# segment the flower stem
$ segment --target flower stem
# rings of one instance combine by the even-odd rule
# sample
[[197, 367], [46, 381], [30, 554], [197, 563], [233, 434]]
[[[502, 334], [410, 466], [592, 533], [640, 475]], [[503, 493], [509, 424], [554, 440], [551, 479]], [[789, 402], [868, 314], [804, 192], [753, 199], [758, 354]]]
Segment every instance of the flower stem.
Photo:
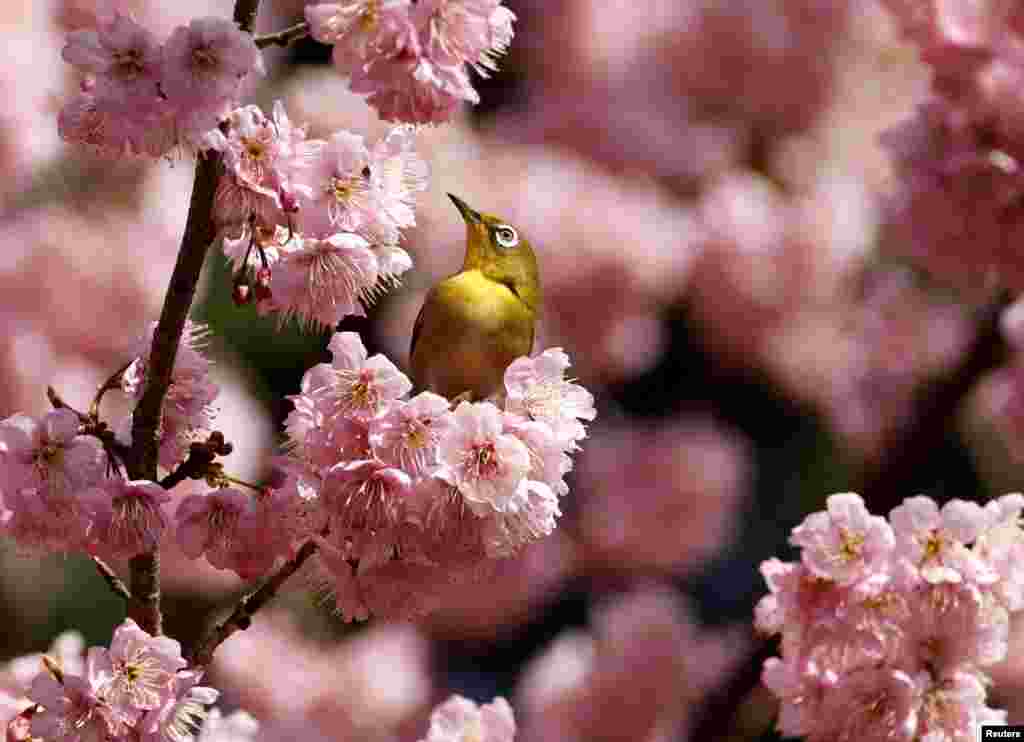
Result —
[[237, 631], [247, 629], [251, 624], [251, 617], [277, 594], [284, 582], [296, 572], [317, 550], [317, 544], [311, 539], [303, 545], [292, 559], [288, 561], [256, 591], [242, 598], [228, 618], [208, 631], [197, 643], [189, 654], [190, 665], [199, 666], [208, 666], [217, 647]]

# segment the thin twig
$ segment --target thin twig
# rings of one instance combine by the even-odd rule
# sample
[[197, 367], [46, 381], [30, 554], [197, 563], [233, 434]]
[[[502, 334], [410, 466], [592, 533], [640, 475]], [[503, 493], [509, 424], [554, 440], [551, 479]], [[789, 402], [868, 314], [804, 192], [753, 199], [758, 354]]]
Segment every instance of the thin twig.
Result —
[[135, 359], [127, 362], [98, 387], [89, 409], [88, 415], [95, 420], [99, 418], [99, 410], [103, 397], [107, 391], [121, 388], [121, 384], [124, 372], [131, 366]]
[[88, 422], [88, 417], [83, 413], [77, 410], [66, 402], [52, 386], [47, 386], [46, 392], [48, 400], [54, 409], [67, 409], [75, 413], [83, 424]]
[[275, 33], [255, 36], [254, 41], [258, 48], [264, 48], [275, 45], [286, 47], [292, 43], [308, 36], [310, 29], [308, 22], [304, 21]]
[[127, 587], [124, 583], [107, 563], [99, 557], [93, 555], [92, 560], [96, 567], [98, 572], [104, 579], [112, 591], [117, 595], [126, 600], [131, 600], [131, 594]]
[[288, 561], [256, 591], [242, 598], [228, 618], [208, 631], [197, 643], [189, 655], [190, 664], [198, 666], [207, 666], [211, 662], [215, 650], [236, 631], [247, 629], [251, 624], [251, 619], [254, 614], [275, 596], [285, 581], [295, 573], [317, 550], [316, 542], [310, 540], [303, 545], [293, 558]]

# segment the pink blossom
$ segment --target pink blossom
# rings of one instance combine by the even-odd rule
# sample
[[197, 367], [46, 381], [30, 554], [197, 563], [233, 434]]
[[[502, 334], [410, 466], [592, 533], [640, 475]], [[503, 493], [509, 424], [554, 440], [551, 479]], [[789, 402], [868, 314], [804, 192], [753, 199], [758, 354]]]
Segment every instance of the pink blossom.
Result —
[[[159, 463], [166, 468], [171, 468], [185, 456], [191, 443], [200, 431], [211, 429], [215, 411], [213, 404], [221, 389], [212, 382], [209, 373], [211, 362], [200, 352], [208, 335], [208, 328], [204, 325], [187, 321], [175, 360], [170, 383], [163, 405], [160, 434], [161, 441]], [[144, 394], [148, 371], [148, 360], [157, 323], [152, 321], [145, 334], [136, 343], [136, 360], [127, 368], [122, 377], [122, 391], [137, 400]], [[126, 421], [126, 428], [130, 430], [130, 421]]]
[[325, 395], [333, 405], [334, 414], [357, 417], [371, 417], [380, 412], [387, 403], [403, 396], [411, 390], [412, 384], [391, 361], [380, 353], [369, 357], [357, 333], [345, 332], [333, 334], [328, 346], [333, 355], [333, 375], [328, 386], [314, 392]]
[[308, 5], [305, 9], [305, 16], [311, 27], [310, 34], [321, 43], [335, 45], [334, 60], [340, 71], [345, 74], [358, 65], [377, 56], [387, 56], [415, 41], [415, 33], [409, 18], [410, 0], [345, 0], [345, 2]]
[[896, 555], [906, 559], [917, 568], [922, 578], [929, 583], [960, 582], [966, 579], [982, 584], [990, 584], [998, 579], [996, 573], [966, 547], [978, 537], [986, 523], [985, 511], [978, 505], [960, 500], [950, 501], [940, 510], [932, 499], [924, 497], [910, 497], [889, 514], [896, 540]]
[[376, 109], [382, 120], [412, 124], [440, 124], [452, 119], [462, 102], [479, 103], [479, 97], [462, 66], [440, 66], [425, 58], [407, 52], [390, 58], [377, 58], [363, 69], [353, 72], [350, 83], [351, 91], [367, 95], [367, 103]]
[[972, 740], [979, 734], [981, 724], [1005, 723], [1005, 712], [1000, 713], [986, 707], [985, 702], [986, 691], [984, 681], [975, 674], [967, 672], [957, 672], [930, 685], [924, 694], [917, 733], [920, 739], [929, 742], [939, 742], [943, 740]]
[[569, 490], [568, 484], [563, 479], [572, 469], [572, 460], [565, 450], [566, 440], [557, 438], [547, 423], [528, 420], [511, 413], [505, 413], [505, 432], [516, 437], [526, 445], [530, 456], [531, 468], [528, 475], [530, 479], [543, 483], [559, 496], [567, 494]]
[[219, 709], [211, 709], [196, 738], [196, 742], [256, 742], [260, 728], [260, 724], [252, 715], [245, 711], [237, 710], [226, 716], [221, 713]]
[[738, 643], [718, 636], [716, 632], [697, 632], [689, 615], [677, 592], [666, 585], [648, 584], [601, 601], [592, 611], [589, 631], [570, 630], [557, 637], [552, 648], [528, 666], [516, 694], [516, 706], [523, 715], [522, 739], [540, 740], [655, 739], [686, 739], [686, 719], [707, 689], [715, 684], [734, 659]]
[[[179, 739], [190, 739], [196, 727], [201, 725], [201, 730], [206, 728], [207, 710], [219, 697], [219, 691], [212, 688], [197, 685], [203, 675], [202, 671], [187, 670], [176, 673], [173, 679], [172, 692], [161, 706], [147, 712], [137, 725], [142, 742], [175, 742]], [[210, 710], [211, 715], [217, 710]]]
[[838, 678], [825, 694], [813, 730], [806, 737], [815, 742], [834, 739], [863, 740], [867, 742], [895, 742], [902, 740], [909, 742], [915, 738], [925, 681], [921, 676], [915, 677], [899, 670], [883, 667], [858, 670]]
[[[233, 110], [219, 128], [211, 130], [208, 139], [211, 148], [222, 153], [226, 171], [220, 180], [214, 202], [214, 220], [221, 226], [246, 226], [241, 237], [247, 236], [249, 219], [254, 218], [259, 226], [272, 230], [278, 224], [284, 225], [285, 219], [282, 212], [281, 193], [290, 191], [292, 143], [284, 140], [275, 122], [265, 116], [258, 106], [250, 105]], [[290, 126], [289, 131], [302, 133]], [[287, 120], [282, 107], [279, 112]], [[302, 162], [301, 156], [295, 159]]]
[[924, 585], [909, 596], [908, 605], [911, 619], [903, 628], [907, 666], [913, 667], [916, 663], [931, 668], [937, 676], [944, 676], [959, 670], [971, 670], [1000, 662], [1006, 657], [1009, 625], [1006, 610], [977, 588], [959, 583], [941, 583], [937, 585]]
[[1024, 511], [1024, 495], [1016, 493], [1003, 496], [986, 504], [985, 509], [990, 524], [979, 536], [974, 547], [975, 553], [985, 562], [991, 565], [998, 574], [1000, 579], [991, 587], [1008, 610], [1017, 611], [1024, 607], [1024, 534], [1020, 528], [1022, 511]]
[[791, 662], [784, 662], [778, 658], [774, 657], [765, 660], [761, 677], [764, 685], [770, 692], [782, 701], [776, 725], [778, 732], [787, 737], [799, 737], [808, 736], [818, 723], [825, 692], [833, 677], [824, 678], [813, 662], [802, 665], [803, 671]]
[[189, 25], [176, 28], [164, 45], [164, 68], [162, 85], [164, 93], [179, 106], [201, 99], [223, 99], [226, 103], [237, 96], [240, 82], [251, 73], [263, 74], [262, 56], [249, 34], [242, 31], [230, 20], [217, 17], [193, 19]]
[[50, 498], [73, 497], [75, 492], [96, 485], [104, 475], [107, 461], [99, 442], [94, 437], [78, 435], [80, 421], [75, 413], [63, 408], [49, 412], [40, 420], [19, 413], [0, 422], [0, 483], [3, 489], [11, 492], [23, 488], [38, 488], [41, 494]]
[[[34, 705], [27, 697], [31, 683], [44, 667], [41, 653], [34, 653], [13, 658], [0, 666], [0, 729], [5, 728], [10, 721]], [[83, 675], [85, 670], [85, 643], [80, 633], [70, 631], [60, 634], [53, 642], [45, 655], [63, 671], [70, 675]]]
[[176, 674], [186, 666], [179, 643], [167, 637], [151, 635], [141, 629], [129, 617], [115, 630], [109, 650], [94, 647], [89, 654], [90, 668], [98, 693], [117, 715], [127, 723], [133, 724], [147, 711], [157, 709], [173, 698]]
[[161, 506], [172, 498], [159, 484], [143, 480], [133, 480], [111, 479], [106, 481], [102, 490], [107, 497], [98, 503], [90, 535], [91, 551], [105, 557], [122, 559], [153, 551], [158, 544], [167, 525]]
[[870, 515], [859, 495], [849, 493], [829, 496], [827, 503], [827, 512], [818, 512], [810, 515], [792, 531], [791, 544], [802, 548], [802, 560], [810, 571], [819, 577], [833, 580], [841, 584], [851, 584], [886, 563], [894, 546], [893, 530], [883, 517]]
[[504, 698], [499, 697], [490, 703], [481, 706], [461, 696], [454, 695], [435, 708], [431, 714], [430, 727], [426, 736], [419, 742], [459, 742], [470, 739], [480, 742], [513, 742], [516, 729], [512, 708]]
[[204, 494], [192, 494], [183, 499], [175, 512], [177, 540], [185, 555], [194, 560], [204, 555], [213, 566], [223, 569], [229, 567], [230, 554], [236, 545], [238, 521], [249, 505], [249, 497], [234, 488], [219, 488]]
[[71, 32], [62, 53], [65, 61], [99, 77], [97, 83], [102, 95], [111, 95], [124, 103], [130, 98], [156, 98], [162, 71], [162, 47], [151, 33], [128, 16], [116, 11], [111, 21], [101, 24], [96, 30], [82, 29]]
[[519, 485], [530, 469], [529, 451], [523, 443], [513, 436], [504, 434], [501, 413], [493, 404], [487, 402], [477, 403], [461, 402], [454, 412], [454, 426], [440, 442], [440, 460], [445, 466], [442, 477], [457, 488], [471, 509], [480, 516], [492, 512], [505, 513], [514, 507]]
[[[416, 225], [414, 207], [416, 194], [427, 189], [429, 176], [429, 166], [415, 151], [415, 132], [411, 126], [393, 127], [385, 137], [375, 144], [369, 155], [370, 182], [378, 207], [386, 216], [386, 220], [378, 220], [386, 228], [380, 235], [382, 243], [395, 243], [398, 239], [399, 231]], [[384, 272], [397, 275], [401, 272], [392, 269]]]
[[593, 396], [583, 387], [565, 379], [565, 372], [569, 366], [569, 358], [561, 348], [550, 348], [534, 358], [520, 358], [513, 361], [505, 372], [504, 381], [507, 394], [506, 409], [548, 424], [565, 446], [572, 447], [587, 435], [581, 420], [593, 420], [596, 415]]
[[[580, 526], [589, 561], [618, 569], [629, 568], [639, 572], [668, 570], [677, 573], [698, 569], [703, 560], [709, 559], [734, 538], [736, 515], [750, 476], [748, 443], [736, 432], [707, 419], [685, 419], [667, 427], [621, 426], [594, 430], [580, 456], [576, 477], [581, 493]], [[549, 478], [541, 479], [559, 491]]]
[[31, 723], [33, 736], [69, 742], [103, 742], [113, 735], [118, 734], [121, 730], [115, 719], [111, 718], [109, 710], [91, 679], [85, 679], [72, 675], [65, 675], [60, 683], [48, 671], [43, 671], [33, 680], [29, 693], [31, 700], [43, 706], [44, 710], [34, 715]]
[[377, 259], [364, 238], [353, 233], [336, 233], [324, 239], [307, 238], [303, 240], [300, 248], [288, 253], [274, 268], [270, 284], [272, 297], [268, 303], [259, 305], [261, 312], [276, 311], [281, 312], [282, 322], [294, 316], [304, 326], [334, 327], [343, 317], [350, 315], [363, 316], [365, 312], [360, 302], [368, 302], [373, 295], [379, 276]]
[[121, 157], [136, 156], [158, 157], [165, 154], [179, 142], [173, 110], [158, 98], [147, 99], [131, 99], [131, 110], [123, 110], [121, 104], [100, 98], [90, 91], [80, 93], [69, 100], [58, 114], [58, 133], [63, 140], [86, 146], [101, 156]]
[[8, 514], [6, 519], [0, 518], [0, 528], [14, 539], [21, 548], [26, 550], [73, 551], [87, 548], [89, 537], [96, 511], [104, 506], [106, 498], [99, 489], [89, 488], [76, 491], [73, 495], [58, 498], [47, 496], [43, 491], [35, 489], [24, 489], [7, 492], [3, 498]]
[[453, 423], [448, 400], [430, 392], [423, 392], [406, 402], [398, 401], [391, 405], [383, 415], [373, 419], [369, 427], [375, 454], [382, 460], [415, 476], [423, 475], [438, 465], [438, 445]]
[[332, 517], [332, 535], [342, 538], [353, 538], [353, 532], [367, 536], [384, 536], [404, 519], [404, 502], [412, 487], [411, 477], [402, 470], [391, 468], [382, 462], [371, 460], [337, 464], [328, 472], [321, 490], [322, 503]]
[[423, 30], [424, 44], [430, 57], [438, 63], [448, 65], [470, 64], [482, 77], [487, 77], [487, 70], [497, 70], [497, 59], [507, 51], [513, 36], [512, 24], [516, 17], [509, 9], [502, 6], [500, 0], [425, 0], [418, 3], [416, 9], [417, 25]]
[[283, 456], [274, 458], [275, 475], [284, 477], [284, 482], [276, 482], [272, 490], [261, 497], [260, 507], [265, 508], [272, 519], [270, 527], [281, 530], [293, 546], [322, 530], [327, 523], [328, 513], [322, 506], [320, 495], [323, 485], [322, 478], [319, 473], [300, 460]]
[[386, 216], [381, 212], [371, 182], [370, 153], [365, 145], [363, 137], [346, 131], [338, 131], [318, 151], [310, 167], [301, 177], [313, 203], [311, 207], [300, 211], [299, 222], [303, 233], [309, 237], [325, 237], [338, 232], [357, 232], [370, 241], [374, 241], [374, 235], [382, 229], [375, 226]]
[[494, 557], [509, 557], [527, 544], [551, 534], [556, 525], [556, 520], [561, 514], [557, 497], [548, 485], [524, 478], [520, 483], [517, 494], [506, 510], [494, 513], [485, 520], [483, 539], [488, 555]]

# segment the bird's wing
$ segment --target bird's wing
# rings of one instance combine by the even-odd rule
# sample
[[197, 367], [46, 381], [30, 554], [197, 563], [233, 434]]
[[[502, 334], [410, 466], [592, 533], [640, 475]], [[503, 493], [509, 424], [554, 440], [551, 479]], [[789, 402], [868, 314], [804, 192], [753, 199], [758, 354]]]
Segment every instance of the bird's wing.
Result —
[[429, 293], [415, 320], [410, 343], [409, 355], [410, 363], [423, 327], [424, 322], [425, 310], [429, 302], [430, 295]]

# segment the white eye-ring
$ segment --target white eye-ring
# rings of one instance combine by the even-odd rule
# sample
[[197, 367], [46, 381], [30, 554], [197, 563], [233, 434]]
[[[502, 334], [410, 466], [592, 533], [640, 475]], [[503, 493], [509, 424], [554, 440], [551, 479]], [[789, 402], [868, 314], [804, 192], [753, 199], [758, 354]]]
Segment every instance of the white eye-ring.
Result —
[[499, 225], [495, 231], [495, 238], [499, 246], [508, 249], [513, 248], [519, 244], [519, 237], [515, 229], [508, 225]]

